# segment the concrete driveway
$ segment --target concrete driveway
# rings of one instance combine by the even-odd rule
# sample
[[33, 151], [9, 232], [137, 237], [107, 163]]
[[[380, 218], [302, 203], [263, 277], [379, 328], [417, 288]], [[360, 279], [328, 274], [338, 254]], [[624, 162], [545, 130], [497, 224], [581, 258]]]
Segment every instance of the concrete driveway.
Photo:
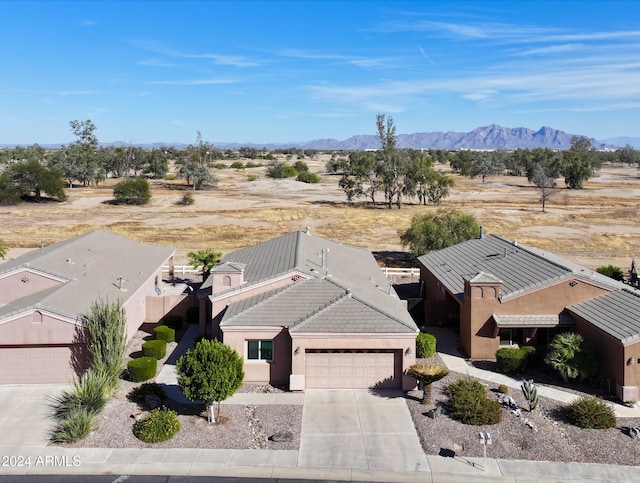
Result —
[[0, 455], [19, 455], [26, 456], [40, 454], [47, 445], [49, 441], [50, 432], [55, 424], [50, 417], [52, 413], [51, 406], [52, 397], [58, 395], [64, 390], [70, 388], [70, 385], [60, 384], [32, 385], [0, 385]]
[[334, 390], [305, 390], [300, 450], [298, 457], [298, 467], [327, 468], [354, 468], [366, 470], [408, 471], [431, 471], [428, 462], [422, 449], [407, 406], [402, 391]]

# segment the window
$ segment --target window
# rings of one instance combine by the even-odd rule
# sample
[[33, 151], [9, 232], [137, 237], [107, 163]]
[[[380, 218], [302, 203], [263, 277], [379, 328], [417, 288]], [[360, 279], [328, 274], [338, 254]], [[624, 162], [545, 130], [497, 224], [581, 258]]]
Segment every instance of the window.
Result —
[[270, 362], [273, 360], [273, 341], [269, 340], [262, 341], [256, 340], [248, 340], [247, 343], [247, 360], [262, 360]]
[[231, 277], [229, 276], [224, 276], [223, 279], [223, 286], [226, 287], [230, 287], [231, 285]]

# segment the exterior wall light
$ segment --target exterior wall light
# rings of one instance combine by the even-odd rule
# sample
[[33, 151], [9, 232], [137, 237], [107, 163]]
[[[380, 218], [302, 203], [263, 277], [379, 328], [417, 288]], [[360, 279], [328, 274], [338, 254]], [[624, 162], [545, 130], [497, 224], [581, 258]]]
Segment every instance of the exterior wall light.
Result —
[[295, 355], [299, 355], [301, 351], [300, 347], [297, 347], [294, 352]]
[[412, 351], [411, 347], [408, 347], [405, 351], [405, 356], [411, 356], [413, 352]]
[[631, 357], [627, 360], [627, 365], [633, 365], [635, 363], [635, 359], [633, 356]]

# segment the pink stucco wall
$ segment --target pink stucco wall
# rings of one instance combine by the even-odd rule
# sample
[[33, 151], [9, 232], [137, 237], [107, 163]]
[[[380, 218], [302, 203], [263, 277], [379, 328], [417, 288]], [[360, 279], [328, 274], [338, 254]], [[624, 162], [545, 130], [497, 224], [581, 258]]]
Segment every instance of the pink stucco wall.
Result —
[[21, 268], [14, 272], [0, 276], [0, 305], [4, 305], [21, 298], [64, 283], [63, 281], [55, 277], [28, 269]]

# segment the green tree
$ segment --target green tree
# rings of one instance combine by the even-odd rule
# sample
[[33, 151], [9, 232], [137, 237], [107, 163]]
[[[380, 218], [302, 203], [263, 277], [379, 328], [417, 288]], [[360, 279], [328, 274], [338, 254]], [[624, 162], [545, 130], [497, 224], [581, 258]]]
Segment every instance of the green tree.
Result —
[[467, 215], [457, 210], [451, 209], [439, 209], [434, 213], [429, 213], [422, 215], [417, 215], [412, 218], [411, 226], [405, 231], [399, 233], [402, 244], [409, 247], [412, 254], [418, 256], [433, 250], [438, 250], [477, 237], [480, 229], [477, 220], [471, 215]]
[[[226, 345], [215, 340], [202, 339], [191, 349], [178, 359], [176, 366], [178, 377], [178, 385], [183, 392], [186, 398], [192, 401], [203, 401], [207, 407], [210, 417], [210, 423], [218, 420], [220, 412], [220, 402], [232, 396], [241, 386], [244, 378], [243, 359], [237, 352]], [[213, 405], [217, 402], [216, 416], [213, 415]]]
[[122, 181], [113, 186], [113, 195], [116, 203], [121, 203], [133, 205], [140, 205], [148, 203], [151, 199], [151, 195], [149, 183], [146, 179], [140, 178], [135, 178]]
[[38, 202], [42, 199], [42, 193], [46, 193], [50, 196], [62, 201], [66, 200], [67, 198], [64, 188], [64, 183], [61, 172], [57, 168], [44, 166], [41, 162], [36, 159], [32, 158], [13, 164], [9, 169], [9, 175], [13, 183], [20, 191], [22, 196], [28, 196], [33, 195]]
[[75, 142], [64, 148], [64, 154], [56, 159], [56, 166], [62, 171], [64, 176], [70, 183], [70, 187], [74, 186], [71, 181], [75, 180], [80, 181], [85, 187], [92, 182], [98, 182], [102, 177], [102, 171], [103, 167], [99, 165], [99, 158], [97, 154], [98, 146], [98, 139], [95, 133], [97, 128], [91, 120], [81, 121], [74, 120], [69, 122], [72, 132], [76, 138]]
[[596, 268], [596, 272], [597, 272], [618, 281], [623, 281], [624, 278], [622, 269], [619, 267], [611, 265], [603, 266]]
[[218, 263], [222, 257], [222, 253], [209, 248], [208, 249], [195, 252], [189, 252], [187, 255], [191, 263], [195, 267], [202, 267], [203, 282], [209, 277], [212, 267]]
[[599, 158], [595, 155], [596, 152], [589, 139], [585, 137], [573, 136], [571, 142], [571, 148], [563, 153], [563, 164], [561, 173], [565, 178], [565, 184], [570, 189], [582, 189], [585, 181], [589, 179], [600, 166]]
[[204, 163], [197, 161], [188, 161], [183, 164], [178, 174], [187, 181], [187, 185], [192, 184], [193, 186], [193, 190], [201, 189], [204, 185], [217, 183], [218, 179], [211, 173], [209, 169]]
[[423, 394], [422, 404], [426, 405], [431, 402], [431, 384], [447, 376], [449, 372], [446, 368], [436, 365], [416, 364], [409, 367], [406, 374], [415, 378], [420, 384]]
[[550, 345], [550, 349], [545, 358], [545, 362], [558, 371], [565, 383], [570, 379], [580, 378], [582, 380], [596, 373], [597, 369], [597, 361], [592, 351], [585, 342], [583, 337], [580, 334], [572, 332], [566, 332], [555, 335]]
[[84, 317], [84, 323], [87, 333], [87, 348], [90, 358], [90, 368], [98, 374], [103, 374], [107, 379], [108, 397], [114, 394], [117, 387], [117, 383], [122, 370], [123, 361], [126, 350], [127, 341], [126, 336], [126, 314], [120, 300], [112, 302], [106, 300], [98, 299], [92, 303]]
[[9, 172], [5, 171], [5, 172], [0, 173], [0, 205], [14, 205], [20, 203], [21, 199], [22, 193], [19, 186], [15, 183], [11, 176]]
[[154, 178], [163, 178], [168, 173], [168, 162], [166, 153], [160, 149], [153, 149], [145, 153], [143, 170], [148, 175]]
[[403, 189], [404, 176], [407, 171], [408, 159], [396, 147], [396, 129], [392, 117], [385, 118], [384, 114], [378, 114], [376, 121], [378, 135], [381, 146], [377, 153], [377, 168], [384, 191], [388, 209], [391, 209], [394, 202], [398, 208], [401, 208]]

